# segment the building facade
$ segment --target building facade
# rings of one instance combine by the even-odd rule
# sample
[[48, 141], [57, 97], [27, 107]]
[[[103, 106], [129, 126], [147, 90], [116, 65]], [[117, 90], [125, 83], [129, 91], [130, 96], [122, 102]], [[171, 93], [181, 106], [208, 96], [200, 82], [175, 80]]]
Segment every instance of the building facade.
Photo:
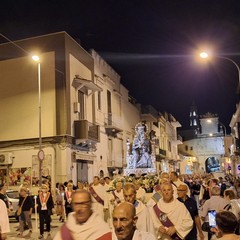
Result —
[[220, 172], [224, 171], [225, 165], [222, 164], [226, 155], [224, 146], [224, 142], [227, 137], [224, 132], [222, 128], [219, 127], [219, 117], [215, 114], [207, 113], [198, 117], [200, 125], [199, 128], [201, 130], [196, 132], [195, 129], [190, 131], [180, 132], [183, 137], [183, 145], [179, 145], [179, 150], [183, 156], [183, 160], [181, 164], [181, 168], [183, 173], [203, 172]]
[[[180, 168], [170, 162], [179, 159], [177, 150], [178, 140], [176, 129], [181, 125], [169, 114], [158, 115], [142, 111], [140, 106], [120, 82], [120, 77], [109, 64], [100, 57], [96, 51], [87, 52], [65, 32], [60, 32], [52, 34], [26, 39], [0, 45], [0, 177], [0, 182], [5, 182], [12, 187], [17, 187], [24, 181], [29, 181], [32, 186], [37, 186], [40, 179], [51, 179], [52, 187], [55, 187], [55, 182], [63, 182], [70, 179], [74, 181], [91, 182], [95, 175], [102, 176], [111, 175], [117, 170], [120, 174], [126, 165], [127, 142], [132, 141], [135, 133], [134, 128], [137, 123], [144, 120], [149, 125], [149, 130], [155, 133], [153, 140], [157, 143], [155, 151], [159, 157], [159, 171], [172, 170], [171, 165]], [[40, 64], [34, 63], [27, 53], [40, 52]], [[39, 149], [43, 150], [44, 156], [39, 155]]]

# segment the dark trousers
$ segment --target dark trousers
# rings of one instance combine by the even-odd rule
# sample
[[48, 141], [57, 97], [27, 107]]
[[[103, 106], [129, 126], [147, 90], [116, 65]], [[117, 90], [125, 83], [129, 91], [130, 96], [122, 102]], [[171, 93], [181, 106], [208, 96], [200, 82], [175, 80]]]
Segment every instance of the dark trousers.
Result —
[[214, 234], [210, 232], [208, 232], [208, 240], [212, 240], [211, 239]]
[[67, 215], [73, 211], [71, 207], [67, 206], [65, 206], [65, 210], [66, 216], [67, 217], [69, 216]]
[[40, 230], [40, 235], [43, 235], [44, 231], [44, 223], [46, 223], [46, 226], [47, 232], [50, 232], [50, 226], [51, 218], [49, 214], [49, 211], [47, 210], [40, 210], [39, 213]]

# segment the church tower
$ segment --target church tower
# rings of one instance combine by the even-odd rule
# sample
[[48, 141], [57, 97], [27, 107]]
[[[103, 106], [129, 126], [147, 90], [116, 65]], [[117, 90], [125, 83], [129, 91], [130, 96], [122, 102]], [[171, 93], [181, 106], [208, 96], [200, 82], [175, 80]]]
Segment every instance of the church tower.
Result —
[[200, 126], [199, 121], [198, 110], [196, 105], [194, 101], [193, 102], [190, 108], [190, 128], [198, 130], [197, 131], [197, 134], [200, 130]]

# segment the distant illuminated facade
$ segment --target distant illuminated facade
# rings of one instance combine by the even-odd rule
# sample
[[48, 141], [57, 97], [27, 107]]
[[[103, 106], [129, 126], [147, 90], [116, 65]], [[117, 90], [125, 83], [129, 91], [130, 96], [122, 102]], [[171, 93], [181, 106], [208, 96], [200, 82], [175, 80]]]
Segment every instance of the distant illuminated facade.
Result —
[[[207, 112], [206, 114], [202, 115], [198, 115], [197, 106], [193, 103], [190, 109], [190, 129], [181, 131], [180, 134], [183, 138], [183, 145], [179, 145], [179, 151], [184, 157], [184, 161], [181, 162], [181, 173], [187, 173], [196, 171], [205, 172], [217, 172], [222, 171], [222, 166], [221, 164], [225, 155], [224, 140], [226, 133], [221, 126], [222, 125], [219, 121], [218, 115]], [[192, 157], [196, 157], [194, 161], [188, 160]]]

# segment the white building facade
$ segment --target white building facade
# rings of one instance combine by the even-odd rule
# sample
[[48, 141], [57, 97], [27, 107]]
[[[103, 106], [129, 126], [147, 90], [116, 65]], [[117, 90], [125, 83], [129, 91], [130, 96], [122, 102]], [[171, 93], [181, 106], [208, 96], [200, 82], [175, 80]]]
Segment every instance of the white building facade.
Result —
[[[142, 120], [147, 122], [149, 129], [155, 131], [156, 151], [161, 158], [159, 164], [159, 170], [177, 170], [170, 167], [177, 165], [169, 162], [179, 159], [177, 150], [178, 140], [176, 129], [181, 125], [169, 114], [160, 117], [155, 115], [153, 119], [144, 118], [140, 107], [130, 95], [128, 91], [120, 82], [120, 76], [93, 50], [89, 54], [65, 32], [61, 32], [18, 41], [15, 43], [28, 52], [32, 52], [36, 49], [41, 49], [40, 59], [41, 91], [41, 111], [39, 111], [39, 93], [37, 64], [31, 61], [29, 57], [12, 43], [0, 44], [0, 51], [0, 177], [0, 182], [6, 182], [11, 187], [18, 187], [23, 181], [29, 181], [33, 187], [39, 184], [39, 177], [51, 179], [53, 189], [56, 182], [62, 182], [72, 179], [75, 184], [79, 181], [86, 182], [91, 182], [94, 176], [109, 176], [118, 168], [120, 174], [126, 165], [127, 140], [132, 142], [135, 133], [134, 126]], [[38, 157], [40, 137], [39, 130], [41, 125], [42, 148], [44, 152], [44, 158], [40, 166]]]

